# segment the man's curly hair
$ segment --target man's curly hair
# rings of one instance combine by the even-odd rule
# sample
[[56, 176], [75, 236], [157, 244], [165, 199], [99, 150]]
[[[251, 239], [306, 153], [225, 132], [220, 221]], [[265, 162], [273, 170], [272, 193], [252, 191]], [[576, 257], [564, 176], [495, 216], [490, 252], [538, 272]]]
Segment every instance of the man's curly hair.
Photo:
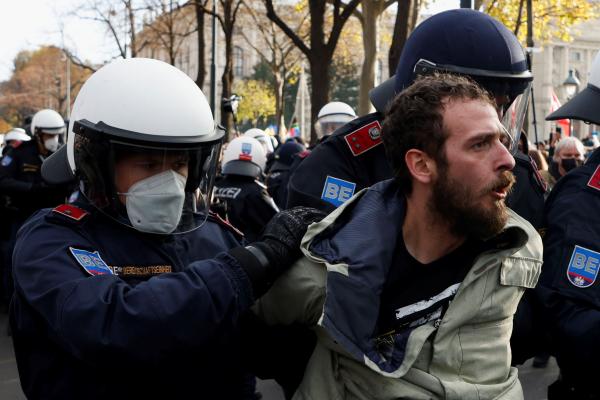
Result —
[[445, 105], [455, 100], [480, 100], [496, 107], [495, 101], [487, 92], [468, 77], [449, 74], [435, 74], [420, 77], [410, 86], [397, 95], [386, 113], [382, 130], [382, 137], [384, 144], [387, 158], [394, 172], [395, 179], [405, 194], [410, 194], [412, 190], [411, 175], [405, 162], [405, 155], [409, 149], [418, 149], [424, 151], [440, 165], [447, 165], [447, 160], [444, 150], [444, 145], [447, 135], [444, 127], [443, 112]]

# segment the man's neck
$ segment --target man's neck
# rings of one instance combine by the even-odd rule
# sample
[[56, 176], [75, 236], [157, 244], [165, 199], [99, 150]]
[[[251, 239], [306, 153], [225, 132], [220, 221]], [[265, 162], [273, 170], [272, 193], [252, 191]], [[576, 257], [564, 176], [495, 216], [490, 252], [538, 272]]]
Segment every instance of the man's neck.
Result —
[[407, 198], [407, 208], [405, 217], [402, 228], [402, 232], [405, 246], [410, 255], [422, 264], [428, 264], [448, 254], [460, 246], [467, 239], [463, 236], [458, 236], [452, 233], [450, 228], [446, 222], [437, 216], [432, 214], [424, 202], [417, 200], [413, 197]]

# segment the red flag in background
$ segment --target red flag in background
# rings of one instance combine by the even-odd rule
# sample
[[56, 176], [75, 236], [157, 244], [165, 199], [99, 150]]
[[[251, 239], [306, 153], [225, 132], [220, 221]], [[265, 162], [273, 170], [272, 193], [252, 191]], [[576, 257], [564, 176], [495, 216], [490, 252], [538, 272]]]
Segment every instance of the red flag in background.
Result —
[[[550, 112], [551, 113], [557, 110], [561, 105], [561, 104], [552, 88], [550, 88], [550, 95], [551, 99]], [[570, 136], [571, 129], [570, 128], [570, 120], [566, 119], [563, 119], [555, 121], [558, 125], [562, 127], [562, 131], [565, 136]]]

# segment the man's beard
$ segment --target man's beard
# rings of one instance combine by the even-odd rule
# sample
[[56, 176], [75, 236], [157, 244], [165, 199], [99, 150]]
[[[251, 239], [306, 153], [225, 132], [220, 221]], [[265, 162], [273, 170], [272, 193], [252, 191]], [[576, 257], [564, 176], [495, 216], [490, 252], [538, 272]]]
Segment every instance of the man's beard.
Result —
[[507, 188], [509, 193], [515, 181], [514, 175], [509, 171], [505, 171], [493, 182], [482, 190], [476, 192], [469, 188], [467, 183], [459, 181], [449, 177], [447, 168], [442, 167], [440, 175], [434, 184], [432, 196], [428, 204], [429, 209], [439, 218], [446, 220], [452, 233], [458, 236], [474, 237], [485, 240], [490, 238], [501, 232], [508, 219], [507, 207], [504, 200], [495, 200], [490, 208], [477, 203], [486, 200], [486, 196], [490, 196], [493, 190]]

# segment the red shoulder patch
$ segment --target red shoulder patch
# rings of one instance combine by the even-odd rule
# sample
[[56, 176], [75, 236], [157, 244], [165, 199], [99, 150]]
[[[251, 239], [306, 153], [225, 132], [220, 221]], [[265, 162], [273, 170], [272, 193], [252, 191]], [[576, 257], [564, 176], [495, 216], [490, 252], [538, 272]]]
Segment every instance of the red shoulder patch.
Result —
[[381, 130], [381, 124], [377, 120], [361, 127], [345, 136], [344, 138], [354, 156], [360, 155], [382, 143]]
[[82, 209], [70, 204], [62, 204], [52, 210], [55, 212], [65, 216], [74, 220], [79, 221], [89, 214], [88, 212]]
[[305, 150], [303, 151], [299, 153], [298, 152], [298, 157], [301, 159], [303, 159], [307, 157], [309, 154], [310, 156], [311, 151], [309, 150]]
[[218, 214], [212, 211], [209, 211], [209, 217], [212, 217], [215, 221], [216, 222], [224, 226], [235, 233], [242, 237], [245, 235], [235, 227], [229, 222], [225, 220]]
[[591, 177], [587, 184], [588, 187], [595, 189], [600, 191], [600, 164], [596, 169], [594, 173]]

